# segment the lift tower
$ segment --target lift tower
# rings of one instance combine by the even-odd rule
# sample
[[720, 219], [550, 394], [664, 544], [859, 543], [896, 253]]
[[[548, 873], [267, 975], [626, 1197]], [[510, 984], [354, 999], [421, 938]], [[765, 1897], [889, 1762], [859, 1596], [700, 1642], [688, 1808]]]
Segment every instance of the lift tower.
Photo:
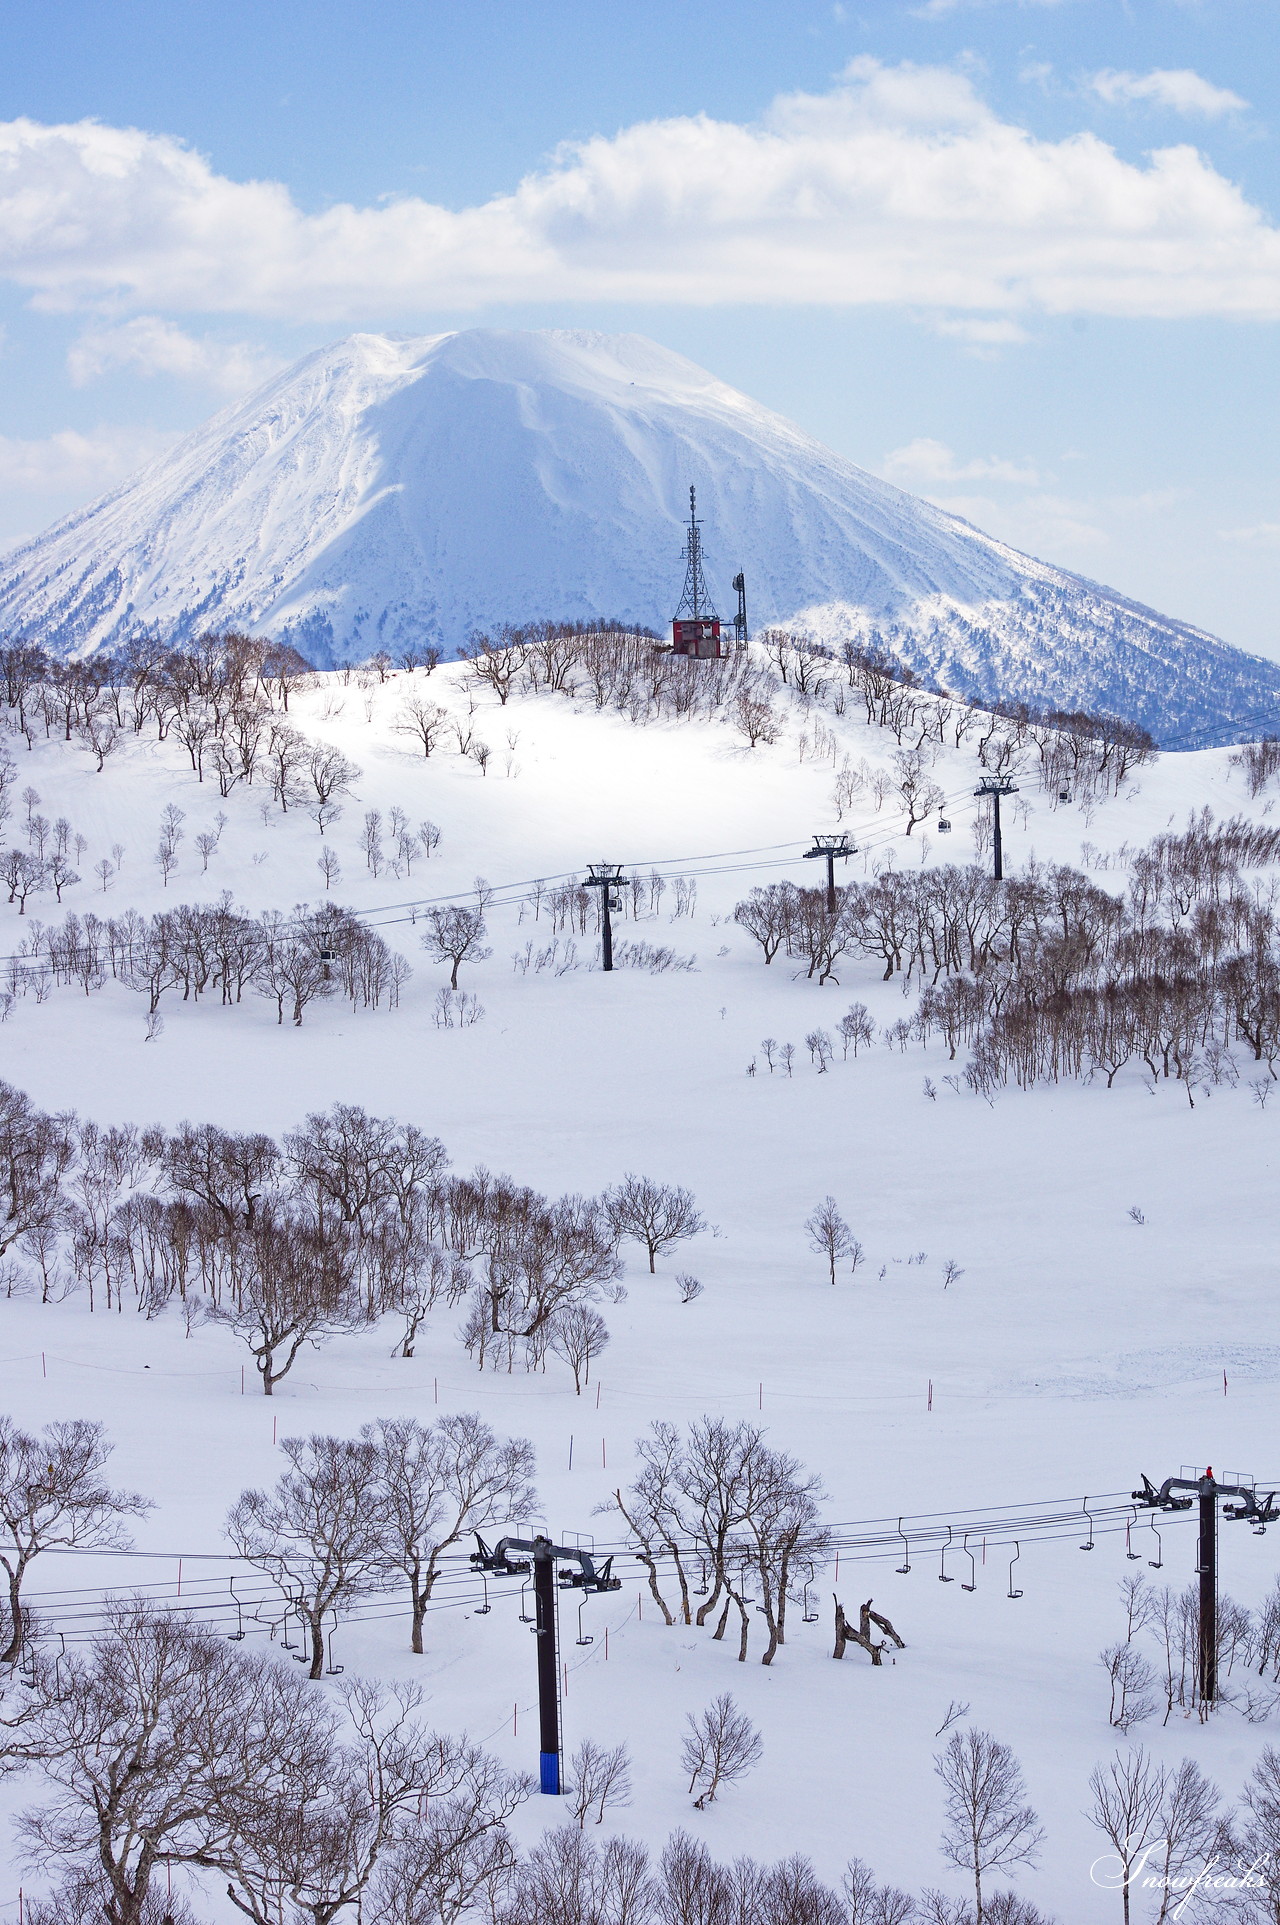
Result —
[[[559, 1712], [559, 1669], [556, 1602], [556, 1563], [577, 1562], [579, 1570], [559, 1576], [559, 1588], [598, 1593], [621, 1590], [622, 1579], [611, 1576], [612, 1557], [597, 1568], [591, 1554], [579, 1548], [556, 1545], [542, 1534], [530, 1540], [504, 1536], [491, 1550], [477, 1532], [478, 1549], [469, 1560], [474, 1567], [498, 1576], [527, 1576], [532, 1569], [535, 1596], [540, 1732], [540, 1792], [549, 1795], [561, 1795], [561, 1746]], [[526, 1554], [513, 1559], [511, 1552]]]

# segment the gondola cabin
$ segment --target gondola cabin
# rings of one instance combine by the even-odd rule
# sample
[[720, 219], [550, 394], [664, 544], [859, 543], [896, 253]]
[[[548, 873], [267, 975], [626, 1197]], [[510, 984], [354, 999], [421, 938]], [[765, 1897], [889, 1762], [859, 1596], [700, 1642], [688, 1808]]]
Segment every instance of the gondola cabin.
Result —
[[721, 634], [721, 623], [718, 617], [700, 616], [696, 619], [677, 617], [672, 621], [672, 653], [702, 659], [719, 659], [730, 653]]

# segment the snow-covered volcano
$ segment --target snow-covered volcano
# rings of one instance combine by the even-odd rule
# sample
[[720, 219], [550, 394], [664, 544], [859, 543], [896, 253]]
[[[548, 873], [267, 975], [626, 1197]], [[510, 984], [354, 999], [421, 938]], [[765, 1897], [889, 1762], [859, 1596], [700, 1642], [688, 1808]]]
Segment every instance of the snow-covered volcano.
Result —
[[181, 641], [207, 628], [237, 627], [287, 638], [320, 667], [433, 641], [450, 651], [474, 629], [547, 617], [613, 616], [658, 627], [680, 594], [682, 529], [690, 484], [697, 485], [708, 576], [726, 605], [733, 573], [746, 569], [753, 622], [792, 621], [834, 642], [851, 636], [891, 649], [933, 681], [969, 694], [1126, 713], [1164, 738], [1231, 725], [1280, 705], [1280, 669], [1084, 579], [1024, 556], [943, 511], [874, 477], [700, 368], [640, 336], [477, 330], [415, 338], [359, 334], [312, 354], [214, 419], [120, 488], [11, 553], [0, 564], [0, 628], [70, 654], [113, 645], [142, 628]]

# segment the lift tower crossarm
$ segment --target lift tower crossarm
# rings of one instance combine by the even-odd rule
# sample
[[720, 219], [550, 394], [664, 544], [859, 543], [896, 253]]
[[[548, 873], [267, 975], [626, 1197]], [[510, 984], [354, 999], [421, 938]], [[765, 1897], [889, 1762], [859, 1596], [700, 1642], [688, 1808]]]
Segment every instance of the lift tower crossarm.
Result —
[[612, 1556], [598, 1567], [590, 1553], [578, 1547], [560, 1546], [543, 1537], [527, 1540], [503, 1536], [491, 1550], [477, 1532], [477, 1542], [481, 1548], [469, 1558], [473, 1566], [495, 1575], [527, 1575], [531, 1566], [528, 1561], [512, 1561], [511, 1552], [527, 1553], [532, 1559], [547, 1558], [557, 1561], [577, 1562], [581, 1568], [578, 1573], [560, 1577], [561, 1588], [582, 1588], [593, 1592], [618, 1591], [623, 1580], [611, 1576]]
[[[1278, 1492], [1271, 1492], [1260, 1503], [1256, 1491], [1250, 1486], [1224, 1484], [1213, 1479], [1167, 1478], [1157, 1490], [1144, 1474], [1142, 1489], [1131, 1493], [1132, 1497], [1145, 1507], [1167, 1510], [1186, 1510], [1191, 1508], [1206, 1481], [1212, 1481], [1216, 1495], [1234, 1497], [1241, 1499], [1238, 1507], [1224, 1507], [1224, 1516], [1236, 1520], [1246, 1520], [1259, 1524], [1280, 1522], [1280, 1512], [1274, 1503]], [[1182, 1490], [1193, 1494], [1184, 1498], [1174, 1498], [1172, 1492]]]

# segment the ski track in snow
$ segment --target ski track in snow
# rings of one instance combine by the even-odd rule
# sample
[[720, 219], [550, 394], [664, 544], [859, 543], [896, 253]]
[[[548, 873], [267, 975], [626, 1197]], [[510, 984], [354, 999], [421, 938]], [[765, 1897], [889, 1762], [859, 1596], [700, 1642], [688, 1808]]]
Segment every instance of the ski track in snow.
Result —
[[[224, 1512], [242, 1488], [280, 1474], [271, 1432], [350, 1431], [377, 1415], [468, 1409], [536, 1441], [545, 1518], [554, 1532], [616, 1533], [592, 1511], [631, 1470], [631, 1442], [653, 1417], [747, 1416], [825, 1477], [832, 1519], [852, 1520], [1118, 1492], [1194, 1460], [1274, 1474], [1277, 1104], [1260, 1110], [1243, 1082], [1196, 1103], [1124, 1071], [1112, 1091], [1070, 1084], [982, 1101], [948, 1089], [945, 1048], [868, 1051], [817, 1076], [802, 1041], [859, 998], [884, 1025], [914, 1006], [861, 961], [821, 990], [760, 953], [727, 916], [754, 880], [812, 880], [811, 865], [767, 855], [698, 882], [698, 914], [621, 929], [698, 957], [694, 974], [516, 974], [511, 954], [550, 931], [507, 908], [491, 912], [492, 960], [462, 975], [488, 1012], [475, 1029], [438, 1031], [429, 1013], [440, 982], [407, 921], [384, 931], [416, 968], [398, 1012], [313, 1004], [301, 1029], [277, 1027], [270, 1004], [163, 1003], [164, 1034], [146, 1043], [142, 1002], [120, 987], [19, 1002], [0, 1032], [3, 1074], [46, 1106], [72, 1106], [101, 1122], [202, 1120], [277, 1131], [340, 1099], [439, 1133], [459, 1171], [480, 1161], [552, 1193], [596, 1190], [632, 1169], [688, 1185], [717, 1231], [667, 1256], [654, 1279], [628, 1246], [626, 1304], [602, 1306], [614, 1338], [581, 1399], [559, 1364], [540, 1375], [477, 1373], [455, 1339], [455, 1312], [438, 1313], [412, 1361], [392, 1360], [390, 1331], [343, 1339], [302, 1357], [271, 1404], [239, 1389], [244, 1352], [227, 1332], [59, 1306], [0, 1300], [5, 1406], [23, 1424], [72, 1415], [104, 1419], [118, 1443], [112, 1474], [159, 1500], [136, 1542], [164, 1553], [219, 1553]], [[580, 1649], [576, 1606], [564, 1606], [566, 1744], [627, 1738], [637, 1766], [635, 1803], [610, 1824], [655, 1842], [685, 1824], [722, 1857], [807, 1852], [831, 1878], [855, 1852], [897, 1884], [964, 1889], [937, 1853], [942, 1793], [929, 1764], [950, 1699], [1016, 1749], [1047, 1832], [1042, 1868], [1016, 1883], [1067, 1925], [1112, 1918], [1118, 1901], [1088, 1879], [1101, 1843], [1082, 1818], [1090, 1767], [1116, 1748], [1097, 1651], [1120, 1634], [1118, 1579], [1147, 1565], [1155, 1540], [1143, 1521], [1139, 1562], [1125, 1562], [1123, 1534], [1022, 1545], [1019, 1601], [1007, 1599], [1009, 1551], [988, 1547], [974, 1594], [938, 1584], [936, 1553], [816, 1573], [817, 1624], [794, 1623], [771, 1671], [696, 1632], [657, 1624], [631, 1566], [622, 1593], [587, 1603]], [[387, 724], [410, 684], [465, 713], [460, 669], [360, 689], [335, 677], [291, 703], [291, 718], [362, 765], [358, 796], [328, 835], [345, 869], [336, 898], [364, 910], [619, 858], [629, 864], [796, 843], [831, 823], [831, 765], [797, 761], [794, 737], [749, 755], [717, 724], [633, 726], [550, 697], [477, 702], [476, 725], [496, 747], [488, 776], [454, 754], [417, 758]], [[178, 744], [130, 740], [98, 776], [84, 753], [53, 741], [19, 757], [19, 774], [91, 844], [67, 907], [113, 914], [232, 892], [252, 910], [319, 898], [318, 835], [303, 815], [259, 817], [260, 791], [198, 785]], [[512, 1765], [530, 1766], [535, 1746], [533, 1651], [514, 1588], [492, 1585], [493, 1614], [471, 1617], [479, 1587], [463, 1579], [460, 1605], [431, 1613], [426, 1659], [413, 1660], [398, 1598], [337, 1633], [346, 1670], [424, 1682], [432, 1721], [485, 1738]], [[1164, 758], [1089, 819], [1026, 788], [1006, 827], [1009, 860], [1080, 860], [1080, 844], [1137, 846], [1196, 807], [1261, 815], [1222, 751]], [[727, 1688], [763, 1730], [764, 1764], [704, 1815], [691, 1812], [677, 1764], [682, 1718]], [[1226, 1712], [1209, 1726], [1150, 1723], [1133, 1733], [1166, 1762], [1190, 1753], [1232, 1794], [1273, 1732]], [[370, 878], [357, 848], [362, 810], [397, 804], [442, 826], [441, 851], [407, 878]], [[870, 1593], [908, 1640], [894, 1665], [830, 1664], [831, 1590], [852, 1608]], [[48, 1556], [32, 1572], [33, 1593], [144, 1583], [176, 1597], [178, 1565]], [[833, 1291], [800, 1226], [829, 1191], [866, 1247], [866, 1264]], [[1276, 1537], [1222, 1529], [1223, 1588], [1253, 1604], [1273, 1581]], [[968, 860], [973, 759], [947, 751], [937, 767], [956, 832], [928, 843], [928, 860]], [[186, 810], [180, 870], [166, 893], [150, 858], [163, 805]], [[906, 864], [922, 854], [868, 804], [844, 825]], [[1162, 1520], [1164, 1577], [1183, 1586], [1195, 1567], [1193, 1528]], [[888, 762], [891, 737], [827, 716], [844, 752]], [[758, 1044], [769, 1035], [798, 1044], [795, 1077], [766, 1074]], [[223, 807], [230, 821], [204, 878], [192, 841]], [[103, 896], [91, 866], [117, 840], [127, 848], [120, 880]], [[226, 1572], [188, 1561], [181, 1581], [226, 1602]], [[526, 1841], [559, 1814], [535, 1797], [514, 1821]], [[674, 1271], [699, 1274], [706, 1294], [682, 1306]], [[36, 1792], [33, 1779], [0, 1787], [7, 1812]], [[26, 925], [5, 907], [6, 954]], [[944, 1293], [940, 1267], [950, 1256], [965, 1273]], [[518, 773], [503, 774], [506, 731]]]

